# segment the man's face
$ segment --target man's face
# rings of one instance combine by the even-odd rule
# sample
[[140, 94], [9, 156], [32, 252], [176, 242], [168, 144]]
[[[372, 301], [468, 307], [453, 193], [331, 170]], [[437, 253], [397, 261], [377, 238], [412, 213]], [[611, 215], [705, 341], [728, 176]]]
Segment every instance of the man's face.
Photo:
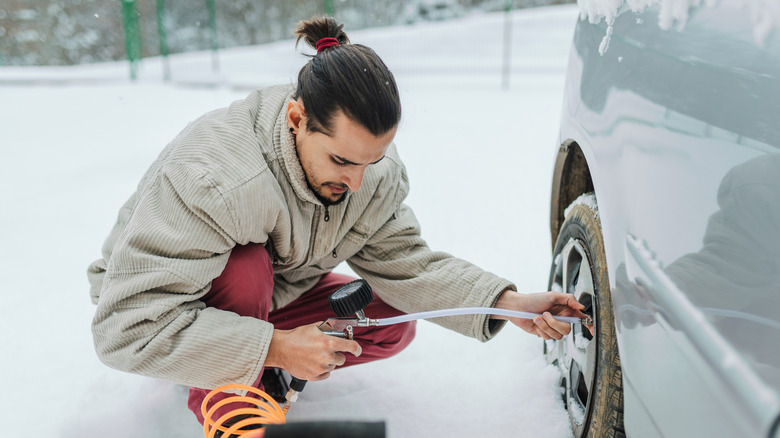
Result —
[[291, 102], [288, 106], [288, 124], [296, 135], [296, 145], [298, 156], [310, 188], [325, 205], [337, 204], [345, 199], [347, 191], [355, 192], [360, 188], [366, 167], [376, 163], [383, 158], [396, 133], [397, 127], [378, 137], [370, 133], [365, 127], [350, 119], [343, 112], [338, 111], [332, 120], [332, 134], [328, 135], [320, 132], [307, 132], [306, 127], [306, 117], [300, 100]]

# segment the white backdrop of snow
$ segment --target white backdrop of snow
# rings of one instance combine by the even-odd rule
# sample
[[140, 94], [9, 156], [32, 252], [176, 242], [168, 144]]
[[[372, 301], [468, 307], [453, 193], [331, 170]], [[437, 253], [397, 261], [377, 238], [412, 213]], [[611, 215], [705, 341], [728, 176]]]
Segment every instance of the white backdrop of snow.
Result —
[[[172, 57], [174, 84], [162, 83], [160, 60], [145, 60], [138, 83], [126, 82], [127, 66], [121, 63], [69, 68], [0, 68], [0, 137], [5, 158], [2, 172], [0, 229], [4, 250], [0, 256], [3, 290], [0, 420], [3, 436], [98, 437], [200, 437], [203, 433], [185, 405], [186, 389], [170, 383], [111, 370], [96, 360], [89, 326], [95, 308], [89, 302], [85, 268], [97, 256], [119, 208], [158, 153], [191, 119], [246, 95], [248, 91], [237, 86], [292, 82], [304, 60], [289, 41], [221, 52], [222, 73], [211, 76], [209, 53]], [[545, 290], [551, 255], [549, 236], [549, 194], [566, 61], [578, 9], [574, 5], [513, 12], [513, 82], [510, 91], [500, 90], [503, 14], [472, 15], [455, 21], [361, 31], [350, 34], [352, 40], [373, 47], [397, 74], [405, 113], [396, 141], [409, 171], [412, 189], [408, 200], [423, 225], [423, 232], [431, 247], [455, 254], [516, 282], [522, 292]], [[390, 437], [567, 437], [572, 434], [558, 392], [556, 371], [544, 363], [541, 341], [511, 326], [485, 345], [422, 321], [413, 345], [394, 358], [337, 371], [326, 381], [309, 384], [288, 416], [291, 421], [328, 418], [386, 420]], [[21, 87], [2, 84], [18, 78], [40, 78], [41, 84]], [[46, 85], [63, 77], [72, 82], [67, 86]]]

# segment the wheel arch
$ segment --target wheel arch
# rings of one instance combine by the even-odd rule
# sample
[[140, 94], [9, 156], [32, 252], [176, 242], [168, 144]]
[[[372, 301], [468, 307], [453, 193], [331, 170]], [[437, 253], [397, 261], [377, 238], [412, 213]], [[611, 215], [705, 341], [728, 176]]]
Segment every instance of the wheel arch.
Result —
[[567, 140], [560, 145], [555, 162], [551, 195], [550, 227], [551, 235], [551, 245], [554, 250], [560, 228], [563, 222], [565, 209], [582, 194], [594, 191], [594, 187], [589, 167], [584, 154], [578, 143], [573, 140]]

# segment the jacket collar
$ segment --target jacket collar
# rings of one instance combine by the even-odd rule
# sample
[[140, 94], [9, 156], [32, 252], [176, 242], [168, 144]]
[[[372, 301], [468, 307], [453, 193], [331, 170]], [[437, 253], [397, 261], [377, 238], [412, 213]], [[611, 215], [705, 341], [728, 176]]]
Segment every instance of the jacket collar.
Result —
[[276, 149], [277, 155], [282, 163], [281, 167], [294, 191], [299, 198], [317, 205], [323, 205], [310, 188], [305, 178], [305, 175], [298, 156], [293, 135], [289, 131], [286, 120], [287, 105], [285, 103], [277, 119], [274, 140], [274, 145]]

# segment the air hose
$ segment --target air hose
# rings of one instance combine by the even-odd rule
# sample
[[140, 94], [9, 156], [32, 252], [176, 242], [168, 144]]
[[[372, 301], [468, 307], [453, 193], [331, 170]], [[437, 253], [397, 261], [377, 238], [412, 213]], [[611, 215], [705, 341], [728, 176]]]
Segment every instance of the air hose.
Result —
[[[290, 407], [290, 403], [295, 401], [299, 392], [304, 388], [306, 381], [293, 377], [283, 409], [271, 396], [256, 388], [242, 385], [228, 385], [220, 387], [210, 392], [203, 401], [201, 408], [204, 419], [204, 431], [206, 438], [214, 438], [219, 430], [225, 437], [252, 438], [264, 437], [264, 430], [241, 430], [247, 427], [261, 427], [265, 425], [286, 423], [285, 416]], [[526, 319], [535, 319], [540, 314], [487, 307], [454, 308], [415, 313], [380, 319], [371, 319], [366, 317], [363, 310], [373, 299], [373, 291], [365, 280], [355, 280], [336, 290], [328, 299], [331, 308], [338, 317], [329, 319], [319, 327], [325, 334], [352, 339], [353, 327], [386, 326], [422, 319], [475, 314], [484, 314]], [[262, 400], [245, 396], [231, 396], [221, 400], [207, 410], [207, 405], [211, 398], [219, 392], [239, 389], [259, 396]], [[220, 407], [233, 402], [245, 402], [256, 404], [256, 408], [240, 408], [226, 414], [215, 421], [210, 418]], [[552, 315], [557, 320], [568, 323], [589, 325], [593, 323], [591, 318], [582, 318]]]
[[[201, 414], [203, 415], [204, 437], [213, 438], [220, 432], [222, 437], [253, 438], [259, 438], [264, 437], [264, 430], [256, 428], [271, 424], [286, 424], [285, 412], [274, 399], [263, 391], [247, 385], [232, 384], [218, 387], [207, 394], [201, 405]], [[235, 390], [244, 391], [259, 396], [261, 400], [247, 396], [231, 395], [215, 403], [208, 409], [208, 404], [213, 397], [222, 392]], [[232, 403], [251, 403], [256, 407], [234, 409], [215, 420], [211, 419], [218, 409]], [[255, 430], [245, 430], [251, 427]]]
[[[490, 307], [474, 307], [445, 309], [401, 315], [396, 317], [377, 319], [366, 318], [362, 310], [371, 303], [373, 298], [372, 289], [365, 280], [359, 279], [346, 284], [338, 289], [329, 296], [328, 301], [331, 308], [339, 318], [334, 318], [328, 321], [348, 323], [353, 326], [385, 326], [407, 322], [415, 320], [451, 316], [477, 314], [485, 314], [525, 319], [534, 319], [541, 314]], [[571, 324], [592, 324], [591, 318], [582, 318], [552, 315], [554, 319]]]
[[[201, 405], [201, 411], [204, 418], [204, 438], [296, 438], [304, 436], [315, 436], [325, 438], [385, 438], [385, 425], [383, 421], [343, 421], [339, 420], [309, 421], [287, 423], [285, 415], [289, 406], [282, 408], [268, 394], [254, 387], [234, 384], [221, 386], [210, 392], [204, 399]], [[245, 391], [259, 396], [262, 400], [246, 396], [231, 395], [217, 402], [209, 409], [208, 404], [215, 395], [222, 392], [237, 390]], [[252, 408], [240, 408], [232, 410], [215, 421], [212, 417], [218, 409], [232, 403], [250, 403], [256, 406]]]
[[[526, 319], [533, 319], [538, 316], [542, 316], [540, 314], [486, 307], [472, 307], [468, 308], [458, 308], [446, 309], [401, 315], [396, 317], [386, 318], [376, 320], [376, 326], [383, 326], [397, 324], [422, 319], [428, 319], [447, 316], [451, 316], [477, 314], [486, 314]], [[574, 324], [591, 324], [588, 320], [584, 318], [560, 316], [553, 315], [553, 318], [559, 321]]]

